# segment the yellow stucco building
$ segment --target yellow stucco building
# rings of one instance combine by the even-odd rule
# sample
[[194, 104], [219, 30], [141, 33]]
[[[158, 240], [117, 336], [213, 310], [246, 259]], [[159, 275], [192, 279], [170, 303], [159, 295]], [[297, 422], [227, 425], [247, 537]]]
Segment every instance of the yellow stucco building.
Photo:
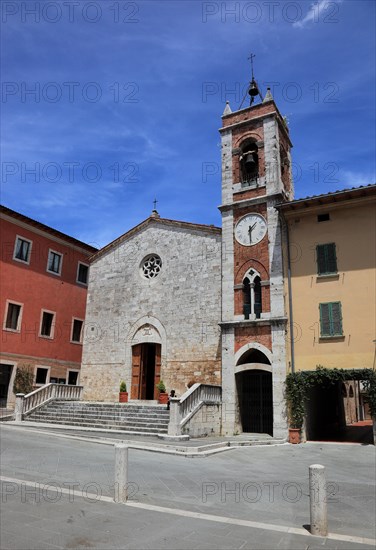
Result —
[[[376, 283], [375, 272], [376, 238], [376, 184], [292, 201], [279, 206], [283, 215], [285, 236], [284, 256], [286, 297], [289, 305], [289, 329], [287, 337], [288, 371], [315, 370], [317, 365], [332, 368], [354, 369], [375, 368], [375, 297]], [[368, 416], [361, 397], [362, 385], [357, 382], [351, 390], [356, 400], [359, 392], [355, 414], [357, 421]]]

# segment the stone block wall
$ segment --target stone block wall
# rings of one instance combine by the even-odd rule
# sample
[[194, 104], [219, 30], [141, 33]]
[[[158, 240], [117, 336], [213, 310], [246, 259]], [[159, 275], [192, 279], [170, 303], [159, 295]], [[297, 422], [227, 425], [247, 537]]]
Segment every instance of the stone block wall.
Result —
[[187, 423], [182, 430], [183, 434], [188, 434], [192, 437], [198, 437], [215, 436], [221, 434], [221, 413], [222, 407], [219, 403], [218, 405], [203, 405], [199, 410]]
[[[81, 383], [85, 386], [84, 399], [111, 401], [117, 400], [119, 382], [124, 379], [130, 389], [132, 372], [132, 346], [137, 343], [152, 342], [161, 344], [161, 376], [168, 390], [175, 389], [179, 395], [185, 392], [189, 382], [221, 384], [220, 320], [221, 316], [221, 231], [217, 228], [150, 218], [149, 219], [99, 256], [91, 265], [83, 348]], [[156, 254], [161, 258], [162, 266], [160, 273], [153, 279], [147, 279], [143, 276], [141, 266], [144, 259], [148, 254]]]

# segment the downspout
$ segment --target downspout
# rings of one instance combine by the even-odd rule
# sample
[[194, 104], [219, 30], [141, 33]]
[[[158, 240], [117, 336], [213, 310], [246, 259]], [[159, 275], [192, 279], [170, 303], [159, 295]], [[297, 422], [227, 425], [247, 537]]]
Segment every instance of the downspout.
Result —
[[287, 257], [288, 267], [287, 271], [288, 275], [288, 291], [289, 313], [289, 318], [290, 340], [291, 362], [291, 372], [294, 373], [295, 371], [295, 357], [294, 334], [293, 312], [292, 297], [291, 270], [291, 259], [290, 248], [289, 227], [287, 222], [284, 217], [282, 212], [282, 218], [283, 218], [286, 230], [287, 252]]

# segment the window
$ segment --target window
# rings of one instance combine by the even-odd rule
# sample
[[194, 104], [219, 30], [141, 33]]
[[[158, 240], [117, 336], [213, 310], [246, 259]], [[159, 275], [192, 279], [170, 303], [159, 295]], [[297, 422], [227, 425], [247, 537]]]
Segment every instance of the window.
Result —
[[21, 310], [22, 306], [19, 304], [8, 302], [8, 306], [6, 315], [5, 324], [5, 329], [16, 331], [20, 331], [21, 317]]
[[243, 186], [250, 185], [257, 182], [259, 174], [258, 173], [259, 168], [258, 155], [258, 149], [257, 144], [253, 141], [248, 140], [242, 147], [241, 154], [239, 158], [240, 166], [240, 176]]
[[89, 266], [80, 262], [78, 264], [77, 278], [77, 282], [84, 283], [82, 284], [87, 284], [88, 280], [88, 274]]
[[70, 385], [77, 385], [78, 383], [78, 379], [79, 371], [72, 370], [68, 370], [68, 382], [66, 382]]
[[328, 221], [330, 220], [330, 216], [329, 213], [324, 213], [326, 214], [319, 214], [317, 217], [317, 221], [320, 222]]
[[40, 336], [52, 338], [53, 337], [54, 319], [55, 314], [53, 312], [43, 311], [42, 312], [41, 324], [40, 331]]
[[148, 279], [152, 279], [158, 276], [161, 270], [162, 266], [162, 262], [160, 257], [156, 254], [152, 254], [143, 259], [141, 266], [141, 272], [144, 278]]
[[320, 321], [321, 337], [339, 336], [343, 335], [342, 321], [341, 304], [340, 302], [332, 302], [330, 303], [323, 303], [319, 305], [320, 311]]
[[83, 321], [78, 319], [73, 319], [73, 321], [71, 339], [72, 342], [81, 343], [82, 339], [82, 333]]
[[35, 380], [35, 384], [38, 385], [43, 385], [47, 383], [49, 371], [49, 368], [37, 367], [36, 371]]
[[60, 275], [61, 274], [62, 260], [62, 254], [59, 253], [52, 250], [49, 250], [48, 262], [47, 269], [48, 272], [53, 273]]
[[336, 247], [335, 243], [330, 243], [328, 244], [317, 245], [316, 249], [317, 261], [318, 274], [320, 275], [333, 274], [337, 273], [337, 268]]
[[29, 240], [22, 237], [17, 236], [16, 239], [13, 258], [15, 260], [29, 264], [30, 259], [32, 241]]
[[262, 302], [261, 279], [259, 275], [255, 270], [251, 269], [243, 281], [243, 311], [245, 319], [249, 319], [251, 316], [257, 318], [261, 318], [262, 308]]

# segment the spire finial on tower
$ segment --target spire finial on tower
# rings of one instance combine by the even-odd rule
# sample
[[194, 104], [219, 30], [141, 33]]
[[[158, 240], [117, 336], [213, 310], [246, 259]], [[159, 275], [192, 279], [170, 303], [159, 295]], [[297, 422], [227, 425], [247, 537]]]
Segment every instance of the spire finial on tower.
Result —
[[250, 82], [245, 95], [239, 108], [239, 110], [241, 109], [245, 100], [247, 94], [249, 94], [250, 98], [250, 105], [251, 107], [256, 97], [259, 96], [261, 99], [261, 101], [264, 101], [257, 83], [254, 77], [254, 74], [253, 59], [257, 56], [254, 54], [252, 52], [248, 58], [250, 60], [251, 64], [251, 71], [252, 77], [251, 82]]
[[222, 116], [225, 116], [232, 113], [232, 112], [229, 101], [226, 101], [226, 105]]

